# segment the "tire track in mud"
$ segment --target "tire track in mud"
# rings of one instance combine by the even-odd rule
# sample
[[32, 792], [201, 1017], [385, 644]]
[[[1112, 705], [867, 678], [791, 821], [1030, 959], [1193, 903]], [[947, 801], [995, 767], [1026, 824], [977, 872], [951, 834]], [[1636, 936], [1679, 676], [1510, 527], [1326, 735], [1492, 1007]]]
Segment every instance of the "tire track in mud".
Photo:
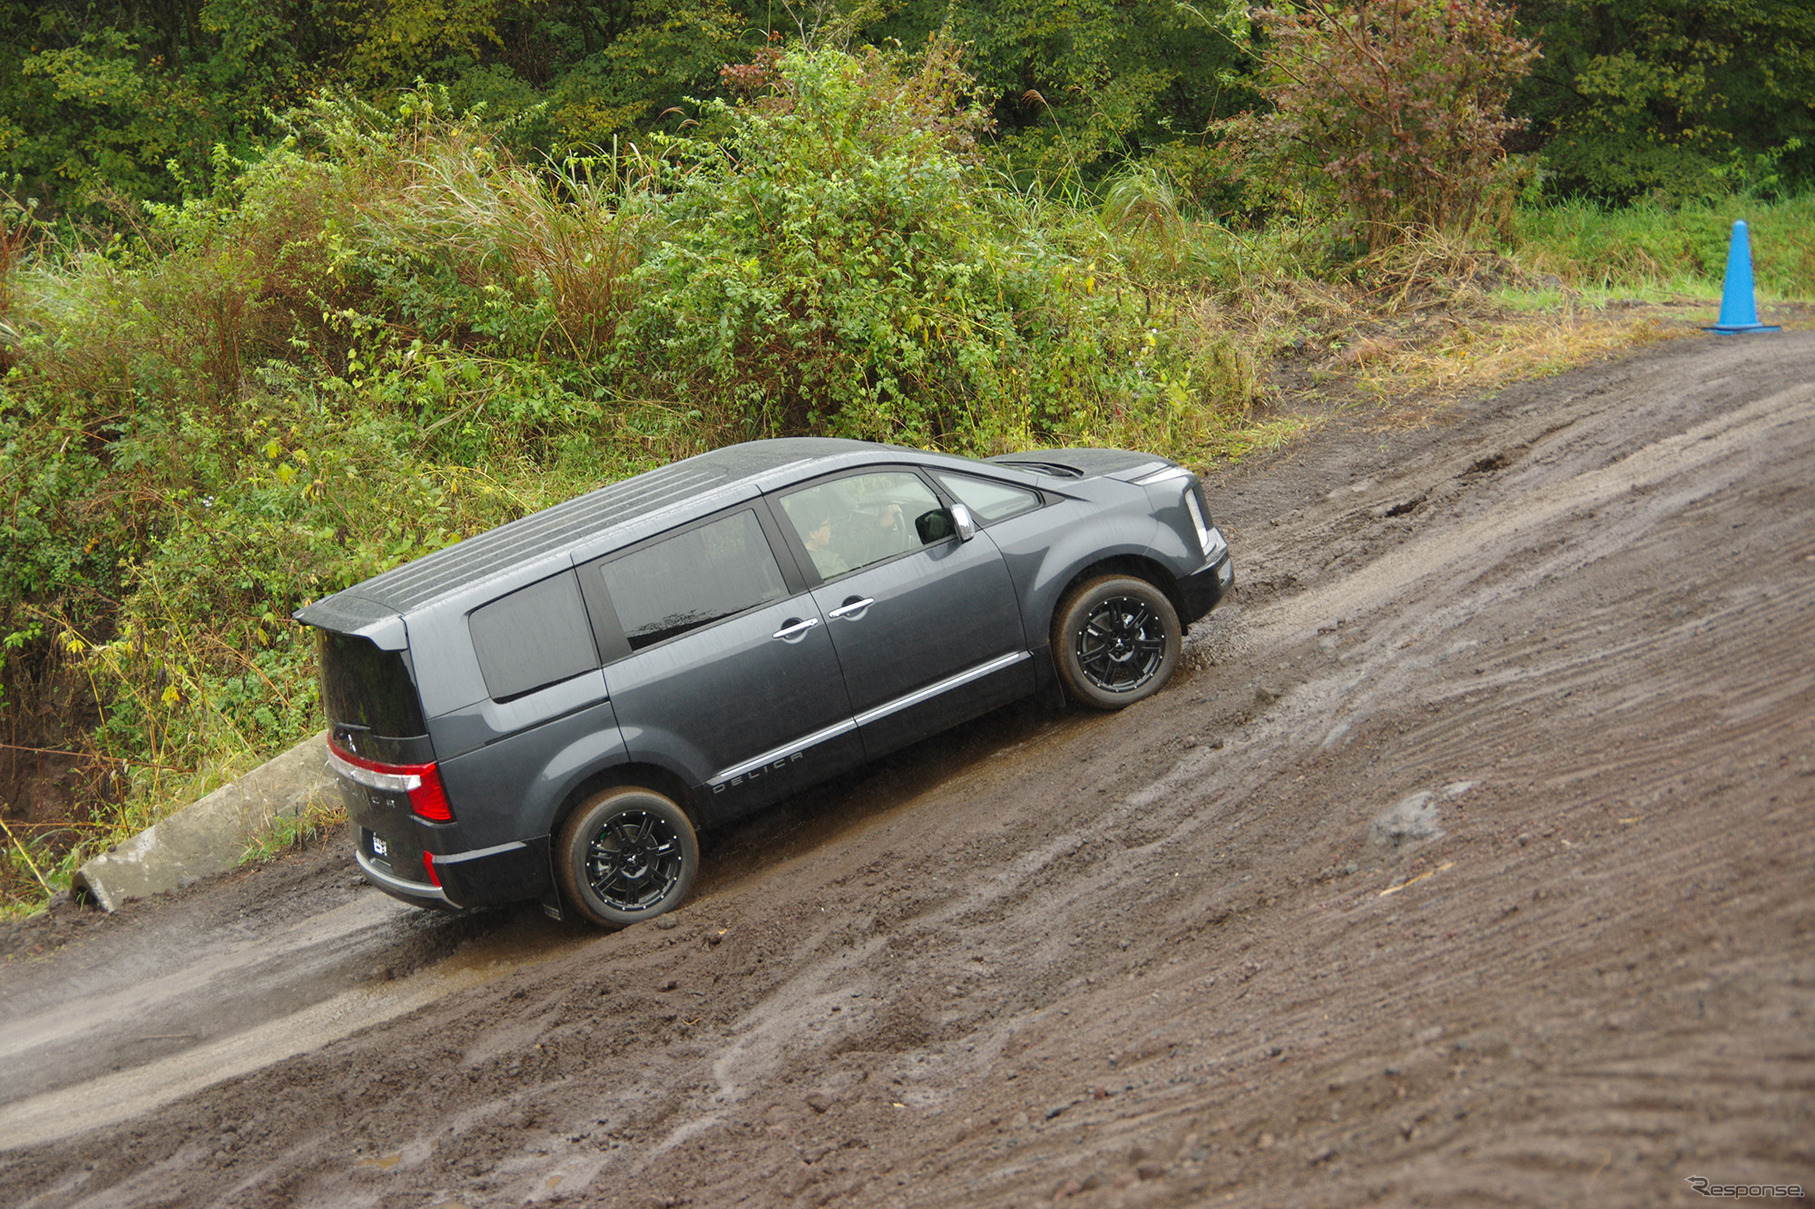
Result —
[[[1529, 599], [1549, 583], [1565, 584], [1597, 563], [1617, 557], [1643, 564], [1658, 526], [1755, 470], [1773, 435], [1815, 419], [1815, 390], [1801, 387], [1767, 396], [1638, 450], [1607, 459], [1604, 439], [1573, 424], [1557, 425], [1532, 446], [1536, 462], [1567, 481], [1563, 491], [1546, 481], [1543, 498], [1511, 519], [1494, 512], [1430, 541], [1408, 543], [1360, 574], [1248, 618], [1244, 649], [1257, 663], [1304, 634], [1310, 621], [1340, 608], [1347, 624], [1400, 599], [1422, 575], [1439, 576], [1458, 564], [1471, 592], [1425, 591], [1445, 603], [1416, 616], [1417, 632], [1400, 639], [1409, 621], [1388, 626], [1361, 650], [1362, 675], [1305, 682], [1242, 736], [1240, 749], [1185, 758], [1166, 774], [1078, 828], [1026, 852], [959, 903], [913, 922], [930, 930], [996, 900], [1030, 897], [1028, 881], [1066, 855], [1125, 829], [1140, 815], [1158, 835], [1109, 863], [1111, 876], [1124, 876], [1163, 844], [1190, 844], [1198, 831], [1225, 820], [1272, 778], [1271, 767], [1312, 734], [1340, 739], [1338, 716], [1355, 717], [1427, 692], [1445, 657], [1481, 658], [1474, 642], [1433, 655], [1419, 653], [1510, 601]], [[1619, 613], [1654, 586], [1639, 578], [1628, 592], [1545, 634], [1547, 661], [1510, 672], [1480, 668], [1484, 678], [1448, 695], [1494, 699], [1402, 737], [1426, 759], [1452, 769], [1498, 769], [1506, 763], [1491, 721], [1494, 714], [1568, 696], [1605, 681], [1616, 664], [1625, 699], [1613, 703], [1614, 712], [1636, 710], [1657, 693], [1683, 693], [1682, 660], [1670, 648], [1718, 623], [1720, 611], [1667, 633], [1596, 646], [1591, 653], [1567, 653], [1607, 632], [1599, 617]], [[1248, 777], [1206, 804], [1188, 791], [1222, 762], [1245, 767]], [[1753, 624], [1789, 622], [1787, 651], [1807, 650], [1808, 608], [1785, 601], [1783, 618], [1750, 612]], [[1760, 682], [1728, 662], [1702, 686], [1713, 695], [1752, 695]], [[1629, 761], [1653, 763], [1666, 748], [1682, 759], [1698, 750], [1675, 734], [1632, 750]], [[1773, 728], [1807, 711], [1807, 670], [1795, 684], [1775, 694], [1790, 707], [1768, 719]], [[792, 1012], [765, 1000], [743, 1027], [785, 1029]], [[1553, 787], [1579, 776], [1546, 761], [1543, 771]], [[1572, 475], [1566, 464], [1586, 452], [1601, 465]], [[1474, 570], [1482, 553], [1499, 562], [1486, 583]], [[1377, 1001], [1376, 1009], [1404, 1009], [1410, 997], [1403, 993]], [[1513, 481], [1494, 494], [1519, 498], [1535, 488]], [[1737, 736], [1700, 729], [1711, 746], [1731, 744]], [[853, 968], [874, 959], [871, 945], [846, 957]], [[1545, 557], [1520, 560], [1517, 551], [1534, 544], [1550, 551]], [[1783, 666], [1781, 651], [1757, 661], [1757, 670]], [[1633, 697], [1634, 687], [1650, 673], [1657, 685]], [[1446, 985], [1420, 982], [1422, 994], [1444, 992]], [[1005, 1042], [994, 1035], [986, 1048], [1000, 1054]], [[1051, 962], [1055, 941], [1033, 958]], [[972, 1035], [1013, 1031], [1013, 1023]], [[1502, 470], [1513, 459], [1491, 459]], [[1519, 697], [1504, 691], [1522, 684]]]
[[[107, 1070], [124, 1059], [114, 1044], [119, 1034], [130, 1033], [151, 1040], [201, 1039], [197, 1008], [197, 984], [211, 986], [208, 1037], [232, 1034], [249, 1019], [256, 1024], [269, 1012], [262, 1004], [248, 1004], [239, 1013], [222, 1003], [234, 999], [239, 986], [269, 986], [276, 974], [283, 981], [306, 984], [382, 948], [387, 940], [384, 923], [406, 914], [402, 906], [366, 899], [313, 916], [277, 938], [219, 937], [211, 952], [196, 952], [180, 970], [164, 969], [146, 953], [128, 953], [106, 967], [73, 976], [58, 986], [56, 996], [5, 995], [6, 1020], [0, 1024], [0, 1091], [9, 1101], [34, 1092], [48, 1092]], [[0, 1111], [0, 1138], [17, 1136], [5, 1125], [16, 1114]]]
[[[1764, 588], [1748, 585], [1727, 593], [1721, 580], [1753, 569], [1710, 557], [1686, 586], [1731, 599], [1690, 622], [1661, 627], [1661, 632], [1599, 647], [1590, 654], [1561, 654], [1532, 666], [1534, 652], [1549, 654], [1593, 639], [1608, 629], [1590, 611], [1574, 624], [1550, 628], [1545, 643], [1530, 643], [1517, 654], [1528, 662], [1512, 671], [1482, 666], [1483, 681], [1468, 681], [1426, 699], [1426, 709], [1443, 715], [1437, 720], [1412, 724], [1392, 736], [1397, 745], [1415, 751], [1419, 759], [1441, 768], [1489, 769], [1490, 782], [1519, 779], [1545, 795], [1567, 790], [1573, 783], [1631, 779], [1636, 772], [1695, 763], [1711, 755], [1731, 756], [1735, 750], [1758, 752], [1760, 764], [1773, 763], [1771, 753], [1801, 753], [1806, 770], [1815, 705], [1809, 661], [1815, 638], [1806, 588], [1814, 586], [1807, 571], [1791, 577], [1791, 586]], [[1766, 1104], [1738, 1117], [1750, 1125], [1753, 1154], [1759, 1134], [1779, 1137], [1779, 1159], [1808, 1158], [1807, 1147], [1782, 1146], [1786, 1121], [1809, 1121], [1808, 1100], [1797, 1101], [1794, 1092], [1807, 1090], [1811, 1076], [1809, 1047], [1781, 1044], [1782, 1024], [1799, 1009], [1779, 1005], [1772, 1028], [1760, 1031], [1780, 1040], [1747, 1056], [1759, 1064], [1742, 1086]], [[1504, 716], [1610, 684], [1616, 699], [1585, 711], [1564, 710], [1549, 721], [1557, 731], [1594, 722], [1596, 741], [1576, 754], [1596, 760], [1610, 744], [1622, 752], [1616, 761], [1557, 766], [1555, 756], [1569, 741], [1545, 748], [1541, 759], [1508, 761], [1507, 738], [1533, 736], [1506, 725]], [[1609, 604], [1603, 596], [1601, 612], [1616, 612], [1661, 586], [1645, 580], [1647, 542], [1634, 541], [1703, 497], [1717, 493], [1769, 458], [1759, 457], [1736, 473], [1713, 477], [1669, 506], [1653, 510], [1638, 523], [1613, 527], [1598, 537], [1598, 557], [1576, 557], [1570, 571], [1577, 574], [1597, 561], [1623, 555], [1632, 564], [1611, 580], [1629, 589]], [[1608, 1121], [1604, 1099], [1589, 1113], [1562, 1114], [1537, 1129], [1547, 1143], [1526, 1153], [1511, 1145], [1492, 1152], [1498, 1157], [1471, 1166], [1474, 1175], [1501, 1162], [1543, 1169], [1554, 1175], [1579, 1177], [1582, 1152], [1573, 1140], [1585, 1133], [1602, 1138], [1622, 1132]], [[1693, 882], [1696, 870], [1708, 861], [1709, 831], [1691, 823], [1652, 851], [1642, 863], [1601, 874], [1604, 879], [1629, 885], [1650, 878]], [[1383, 986], [1371, 1006], [1381, 1013], [1411, 1015], [1419, 1002], [1455, 997], [1479, 972], [1464, 967], [1441, 977], [1418, 976], [1396, 991]], [[1403, 1191], [1427, 1195], [1444, 1188], [1457, 1195], [1509, 1196], [1503, 1173], [1472, 1183], [1455, 1179], [1457, 1155], [1445, 1150], [1443, 1160], [1404, 1180]], [[1367, 691], [1390, 712], [1406, 713], [1406, 700], [1419, 701], [1441, 659], [1408, 657], [1390, 667], [1391, 680]], [[1643, 715], [1642, 706], [1665, 697], [1706, 696], [1713, 726], [1690, 721], [1657, 733], [1655, 719]], [[1681, 1097], [1690, 1097], [1705, 1075], [1693, 1064], [1671, 1058], [1650, 1059], [1643, 1078], [1673, 1080]], [[1801, 563], [1808, 542], [1794, 527], [1814, 512], [1806, 489], [1801, 491], [1803, 509], [1785, 515], [1788, 530], [1761, 544], [1779, 559], [1786, 550]], [[1730, 623], [1757, 640], [1740, 644], [1731, 657], [1716, 659], [1693, 649], [1698, 639]], [[1776, 460], [1787, 463], [1809, 455], [1807, 394], [1799, 392], [1791, 400], [1792, 417], [1773, 421], [1775, 429], [1800, 424], [1794, 454], [1776, 451]], [[1596, 915], [1597, 931], [1604, 935], [1622, 928], [1630, 935], [1644, 935], [1650, 905], [1621, 912], [1606, 910]], [[1543, 969], [1545, 961], [1577, 956], [1565, 942], [1540, 943], [1523, 954], [1499, 954], [1516, 968]], [[1559, 575], [1540, 563], [1511, 578], [1509, 597], [1525, 597]], [[1762, 929], [1769, 937], [1803, 936], [1807, 952], [1808, 911], [1792, 908], [1782, 913], [1785, 921]], [[1312, 599], [1297, 608], [1276, 610], [1271, 624], [1282, 627], [1325, 615], [1323, 601]], [[1800, 810], [1786, 806], [1766, 813], [1755, 822], [1783, 827], [1805, 822]], [[1797, 983], [1794, 973], [1786, 980], [1765, 980], [1764, 995], [1796, 1003], [1798, 996], [1776, 994]], [[1466, 619], [1488, 611], [1492, 602], [1470, 601], [1454, 612]], [[1452, 627], [1434, 626], [1421, 614], [1403, 625], [1443, 634]], [[1434, 644], [1421, 632], [1401, 645], [1408, 652]], [[1552, 1184], [1532, 1200], [1556, 1204], [1561, 1189]], [[1542, 925], [1545, 913], [1524, 904], [1524, 919]], [[1312, 1152], [1312, 1164], [1334, 1158], [1335, 1147]], [[1781, 395], [1751, 410], [1778, 410], [1787, 400]], [[1668, 790], [1651, 788], [1651, 800], [1637, 804], [1655, 808]], [[1724, 786], [1693, 786], [1686, 779], [1681, 786], [1717, 794]], [[1805, 859], [1808, 849], [1805, 826], [1796, 838]], [[1266, 628], [1270, 619], [1251, 618], [1254, 632]], [[1350, 944], [1369, 929], [1358, 919]], [[1306, 696], [1318, 697], [1318, 681], [1305, 685]], [[1726, 1133], [1736, 1142], [1748, 1130], [1736, 1127]], [[1350, 905], [1356, 916], [1363, 916], [1364, 899]], [[1509, 698], [1502, 690], [1517, 684], [1521, 695]], [[1608, 733], [1608, 714], [1614, 715], [1619, 728]], [[1452, 915], [1444, 921], [1466, 926], [1468, 920]], [[1800, 996], [1800, 1010], [1806, 1018], [1809, 998]], [[1173, 1112], [1195, 1112], [1201, 1105], [1189, 1104]], [[1633, 808], [1631, 803], [1614, 801], [1615, 811]], [[1564, 512], [1571, 501], [1562, 500], [1552, 513]], [[1730, 1154], [1745, 1154], [1747, 1146], [1736, 1144]], [[1388, 1062], [1384, 1069], [1402, 1072], [1405, 1067]], [[1416, 1131], [1416, 1121], [1403, 1135], [1407, 1142]], [[1481, 662], [1481, 654], [1470, 649], [1469, 661]], [[1800, 805], [1806, 809], [1809, 794], [1803, 789]], [[1460, 696], [1463, 709], [1447, 709]], [[1370, 645], [1375, 649], [1388, 644], [1377, 638]], [[1691, 433], [1698, 442], [1710, 434]], [[1444, 883], [1432, 881], [1431, 893]]]
[[[363, 894], [351, 902], [268, 934], [235, 938], [178, 967], [131, 979], [116, 969], [93, 971], [55, 1002], [0, 1026], [0, 1058], [6, 1073], [0, 1084], [0, 1138], [8, 1149], [34, 1145], [138, 1117], [187, 1095], [378, 1026], [464, 989], [518, 973], [559, 955], [562, 946], [543, 946], [526, 957], [521, 934], [508, 928], [464, 947], [457, 955], [412, 972], [397, 955], [399, 924], [420, 914], [381, 895]], [[362, 978], [366, 966], [389, 959], [405, 968], [402, 978], [387, 964], [372, 978]], [[148, 1057], [146, 1047], [161, 1041], [176, 1043], [176, 1052]], [[365, 984], [341, 989], [351, 976]]]
[[[1622, 677], [1634, 671], [1625, 664], [1637, 663], [1656, 676], [1659, 687], [1645, 695], [1684, 691], [1682, 653], [1669, 648], [1681, 645], [1687, 635], [1706, 631], [1724, 616], [1744, 613], [1752, 629], [1774, 630], [1780, 640], [1772, 649], [1757, 648], [1757, 657], [1695, 664], [1702, 674], [1693, 685], [1715, 700], [1768, 700], [1771, 708], [1759, 712], [1756, 732], [1743, 734], [1696, 727], [1662, 736], [1632, 751], [1628, 767], [1653, 766], [1666, 752], [1680, 761], [1697, 758], [1704, 749], [1725, 749], [1740, 743], [1807, 749], [1807, 721], [1810, 716], [1808, 653], [1815, 645], [1809, 641], [1809, 610], [1793, 596], [1781, 595], [1763, 611], [1748, 600], [1661, 637], [1633, 640], [1587, 656], [1566, 655], [1543, 667], [1523, 669], [1516, 678], [1528, 682], [1522, 704], [1536, 705], [1604, 681], [1608, 663], [1619, 664]], [[1502, 598], [1519, 597], [1565, 570], [1575, 574], [1609, 553], [1635, 548], [1633, 540], [1702, 496], [1722, 490], [1753, 467], [1741, 464], [1676, 499], [1667, 499], [1633, 521], [1601, 533], [1598, 554], [1572, 556], [1569, 568], [1540, 565], [1526, 569]], [[1484, 724], [1511, 703], [1502, 701], [1405, 735], [1406, 744], [1445, 768], [1481, 767], [1498, 750]], [[1758, 425], [1761, 411], [1773, 417], [1763, 422], [1779, 429], [1808, 421], [1807, 390], [1762, 401], [1736, 422], [1717, 421], [1674, 442], [1672, 453], [1687, 449], [1700, 454], [1703, 466], [1733, 453], [1741, 442], [1732, 438], [1708, 450], [1703, 443], [1721, 431]], [[1555, 501], [1549, 513], [1578, 524], [1593, 517], [1568, 514], [1579, 509], [1581, 496], [1604, 501], [1632, 488], [1629, 483], [1589, 484], [1589, 491]], [[1392, 667], [1400, 683], [1376, 686], [1374, 696], [1388, 701], [1418, 687], [1412, 683], [1436, 661], [1407, 660]], [[1372, 1004], [1376, 1011], [1406, 1011], [1417, 998], [1444, 992], [1444, 984], [1426, 979], [1414, 982], [1415, 992], [1384, 993]], [[1692, 833], [1681, 843], [1653, 858], [1652, 866], [1693, 869], [1704, 836]], [[1316, 713], [1320, 694], [1325, 711], [1332, 693], [1319, 693], [1320, 684], [1311, 681], [1290, 695], [1279, 712], [1290, 714], [1295, 706], [1312, 706], [1305, 712]], [[1604, 628], [1591, 620], [1554, 631], [1557, 648], [1566, 648]], [[1664, 476], [1695, 472], [1679, 458], [1653, 458], [1654, 466], [1640, 486]], [[1272, 623], [1279, 630], [1321, 614], [1301, 607], [1296, 617], [1287, 611]], [[1494, 603], [1475, 600], [1451, 610], [1466, 619]], [[1539, 769], [1564, 782], [1578, 774], [1545, 761]], [[1261, 638], [1251, 632], [1245, 651], [1260, 651]], [[1503, 687], [1490, 681], [1480, 687], [1468, 685], [1468, 694]], [[1249, 618], [1254, 631], [1268, 627], [1267, 617]], [[1614, 704], [1629, 711], [1642, 703], [1628, 699]], [[1798, 722], [1804, 723], [1802, 735], [1785, 733]], [[1227, 1052], [1212, 1063], [1238, 1060]], [[1716, 579], [1722, 570], [1716, 563], [1707, 567]], [[1781, 414], [1787, 401], [1793, 409], [1788, 420]]]

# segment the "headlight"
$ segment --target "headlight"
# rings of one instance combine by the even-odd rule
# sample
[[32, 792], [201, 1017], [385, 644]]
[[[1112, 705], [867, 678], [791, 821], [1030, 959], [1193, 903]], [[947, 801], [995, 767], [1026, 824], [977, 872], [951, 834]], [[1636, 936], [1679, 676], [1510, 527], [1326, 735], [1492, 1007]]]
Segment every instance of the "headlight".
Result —
[[1186, 506], [1194, 524], [1201, 549], [1207, 563], [1213, 563], [1222, 557], [1227, 548], [1227, 542], [1218, 530], [1207, 522], [1194, 483], [1185, 493]]
[[1172, 481], [1183, 480], [1183, 497], [1206, 562], [1213, 563], [1222, 557], [1227, 548], [1226, 541], [1217, 529], [1209, 524], [1198, 496], [1198, 483], [1196, 477], [1188, 468], [1177, 465], [1169, 465], [1134, 480], [1135, 485], [1150, 487]]

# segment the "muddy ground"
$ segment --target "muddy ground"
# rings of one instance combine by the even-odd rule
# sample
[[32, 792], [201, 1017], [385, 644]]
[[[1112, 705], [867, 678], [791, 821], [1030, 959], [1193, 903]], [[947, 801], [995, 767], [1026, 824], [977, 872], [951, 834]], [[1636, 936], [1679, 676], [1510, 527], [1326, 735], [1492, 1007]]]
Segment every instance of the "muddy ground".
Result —
[[10, 1206], [996, 1205], [1701, 1204], [1692, 1177], [1720, 1185], [1815, 1186], [1815, 332], [1745, 338], [1685, 337], [1628, 359], [1453, 408], [1432, 428], [1393, 431], [1353, 413], [1284, 452], [1215, 473], [1210, 496], [1237, 552], [1240, 597], [1195, 629], [1191, 668], [1159, 698], [1112, 717], [1013, 707], [707, 841], [703, 883], [680, 913], [616, 935], [592, 935], [519, 909], [457, 919], [408, 911], [359, 884], [343, 839], [104, 918], [68, 906], [0, 932], [0, 1203]]

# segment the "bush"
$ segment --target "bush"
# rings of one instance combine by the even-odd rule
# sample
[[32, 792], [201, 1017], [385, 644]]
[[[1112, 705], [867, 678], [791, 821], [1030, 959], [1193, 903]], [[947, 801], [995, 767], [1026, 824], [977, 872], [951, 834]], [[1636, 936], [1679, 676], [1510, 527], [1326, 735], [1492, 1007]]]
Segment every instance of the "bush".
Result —
[[1160, 395], [1153, 362], [1171, 349], [1172, 335], [1157, 339], [1151, 302], [1144, 293], [1098, 291], [1096, 273], [1049, 239], [1035, 210], [1012, 204], [980, 174], [973, 150], [984, 123], [952, 46], [934, 41], [923, 57], [796, 50], [764, 70], [769, 91], [739, 104], [707, 105], [704, 128], [725, 133], [665, 206], [666, 235], [633, 275], [640, 293], [613, 362], [650, 397], [683, 400], [728, 440], [814, 431], [982, 451], [1096, 433], [1108, 418]]
[[824, 432], [900, 440], [985, 454], [1055, 443], [1122, 444], [1190, 457], [1221, 446], [1258, 389], [1252, 364], [1210, 309], [1187, 301], [1199, 241], [1156, 176], [1130, 177], [1101, 216], [1002, 191], [976, 162], [984, 122], [949, 44], [919, 55], [790, 51], [748, 78], [743, 102], [705, 106], [698, 134], [591, 158], [526, 166], [432, 89], [405, 95], [394, 108], [326, 96], [289, 116], [287, 137], [254, 157], [217, 153], [208, 194], [131, 213], [131, 233], [91, 246], [33, 246], [0, 277], [13, 366], [0, 384], [0, 705], [6, 720], [63, 718], [66, 734], [11, 729], [16, 744], [81, 751], [115, 803], [114, 824], [140, 826], [320, 726], [311, 644], [287, 617], [301, 603], [606, 482], [737, 438]]
[[1437, 232], [1465, 238], [1482, 219], [1506, 220], [1523, 167], [1503, 152], [1502, 138], [1521, 123], [1504, 116], [1511, 89], [1538, 55], [1534, 45], [1511, 34], [1511, 12], [1487, 0], [1366, 0], [1342, 10], [1318, 0], [1307, 0], [1302, 8], [1265, 10], [1259, 17], [1268, 39], [1262, 58], [1263, 93], [1275, 106], [1270, 114], [1233, 119], [1223, 130], [1250, 153], [1250, 171], [1294, 178], [1314, 192], [1325, 182], [1349, 213], [1370, 252], [1412, 234]]
[[[43, 246], [0, 273], [11, 373], [0, 384], [0, 698], [11, 722], [52, 715], [42, 701], [80, 685], [77, 707], [55, 711], [73, 723], [103, 715], [91, 738], [11, 727], [15, 741], [42, 747], [86, 746], [138, 802], [200, 791], [226, 770], [277, 750], [317, 725], [311, 647], [287, 620], [300, 603], [599, 483], [699, 447], [658, 409], [614, 407], [583, 353], [609, 341], [627, 271], [638, 255], [634, 186], [604, 165], [575, 162], [534, 173], [501, 154], [472, 119], [447, 115], [435, 95], [411, 94], [392, 112], [328, 97], [292, 117], [290, 138], [245, 162], [218, 152], [211, 192], [181, 205], [150, 205], [132, 216], [132, 234], [92, 248]], [[0, 250], [18, 248], [11, 211]]]

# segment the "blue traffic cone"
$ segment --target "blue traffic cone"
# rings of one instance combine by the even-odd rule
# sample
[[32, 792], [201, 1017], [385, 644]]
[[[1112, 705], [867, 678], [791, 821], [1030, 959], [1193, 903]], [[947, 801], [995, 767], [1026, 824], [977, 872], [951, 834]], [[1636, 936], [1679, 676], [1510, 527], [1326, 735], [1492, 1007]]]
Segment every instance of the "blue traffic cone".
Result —
[[1779, 327], [1758, 322], [1747, 224], [1741, 219], [1734, 223], [1731, 235], [1720, 314], [1717, 324], [1703, 329], [1723, 333], [1742, 333], [1780, 331]]

